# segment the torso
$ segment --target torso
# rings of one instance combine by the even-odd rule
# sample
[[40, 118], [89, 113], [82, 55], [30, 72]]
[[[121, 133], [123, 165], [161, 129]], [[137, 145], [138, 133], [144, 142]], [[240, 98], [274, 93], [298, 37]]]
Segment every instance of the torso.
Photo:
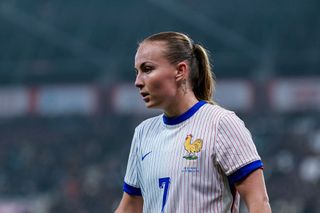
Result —
[[[234, 198], [230, 190], [227, 178], [215, 160], [216, 151], [214, 147], [218, 122], [225, 113], [229, 112], [220, 107], [207, 104], [201, 108], [191, 117], [185, 121], [175, 125], [167, 125], [163, 123], [162, 116], [155, 117], [144, 122], [139, 127], [139, 143], [137, 152], [139, 163], [138, 177], [140, 186], [144, 200], [144, 212], [161, 212], [161, 208], [167, 212], [230, 212], [234, 203], [238, 204], [239, 200]], [[192, 136], [190, 143], [186, 142], [186, 137], [191, 134]], [[195, 143], [202, 143], [201, 146], [196, 146]]]

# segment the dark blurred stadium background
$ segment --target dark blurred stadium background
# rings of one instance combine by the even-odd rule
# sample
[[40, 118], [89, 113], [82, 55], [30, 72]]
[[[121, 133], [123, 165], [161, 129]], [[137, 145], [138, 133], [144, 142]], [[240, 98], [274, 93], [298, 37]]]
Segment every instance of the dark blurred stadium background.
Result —
[[112, 212], [117, 205], [122, 194], [121, 188], [134, 127], [145, 118], [159, 112], [145, 109], [133, 85], [134, 77], [133, 63], [137, 42], [152, 33], [171, 30], [185, 32], [208, 48], [214, 60], [214, 70], [218, 80], [216, 99], [220, 104], [237, 112], [251, 130], [255, 142], [265, 164], [265, 176], [273, 212], [292, 213], [305, 213], [320, 212], [320, 16], [320, 2], [316, 0], [244, 1], [175, 0], [109, 1], [94, 0], [90, 1], [2, 0], [0, 6], [0, 213], [25, 213], [66, 212], [89, 213]]

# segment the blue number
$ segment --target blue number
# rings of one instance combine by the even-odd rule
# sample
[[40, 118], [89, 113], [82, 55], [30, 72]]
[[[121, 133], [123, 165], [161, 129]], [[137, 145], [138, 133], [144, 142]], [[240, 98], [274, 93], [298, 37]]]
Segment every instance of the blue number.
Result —
[[166, 204], [168, 192], [168, 190], [170, 183], [170, 177], [166, 177], [164, 178], [160, 178], [159, 181], [159, 185], [160, 189], [164, 188], [163, 200], [162, 201], [162, 208], [161, 212], [163, 213], [164, 212], [164, 208]]

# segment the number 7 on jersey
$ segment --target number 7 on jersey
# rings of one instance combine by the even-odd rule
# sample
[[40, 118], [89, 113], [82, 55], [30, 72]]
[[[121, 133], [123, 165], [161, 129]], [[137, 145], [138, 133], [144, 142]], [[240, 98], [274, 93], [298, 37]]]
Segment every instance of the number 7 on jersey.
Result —
[[159, 181], [159, 185], [160, 189], [164, 188], [164, 191], [162, 203], [162, 207], [161, 211], [162, 213], [164, 212], [164, 208], [166, 204], [168, 192], [169, 187], [170, 183], [170, 177], [163, 177], [165, 178], [160, 178]]

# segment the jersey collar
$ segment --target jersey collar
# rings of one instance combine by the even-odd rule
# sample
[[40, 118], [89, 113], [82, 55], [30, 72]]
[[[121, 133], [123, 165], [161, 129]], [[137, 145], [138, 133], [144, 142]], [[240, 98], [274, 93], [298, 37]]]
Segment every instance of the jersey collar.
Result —
[[168, 117], [165, 115], [163, 115], [163, 122], [168, 125], [175, 125], [180, 123], [186, 120], [195, 114], [203, 105], [207, 103], [207, 102], [202, 100], [198, 102], [187, 111], [181, 115], [176, 117]]

